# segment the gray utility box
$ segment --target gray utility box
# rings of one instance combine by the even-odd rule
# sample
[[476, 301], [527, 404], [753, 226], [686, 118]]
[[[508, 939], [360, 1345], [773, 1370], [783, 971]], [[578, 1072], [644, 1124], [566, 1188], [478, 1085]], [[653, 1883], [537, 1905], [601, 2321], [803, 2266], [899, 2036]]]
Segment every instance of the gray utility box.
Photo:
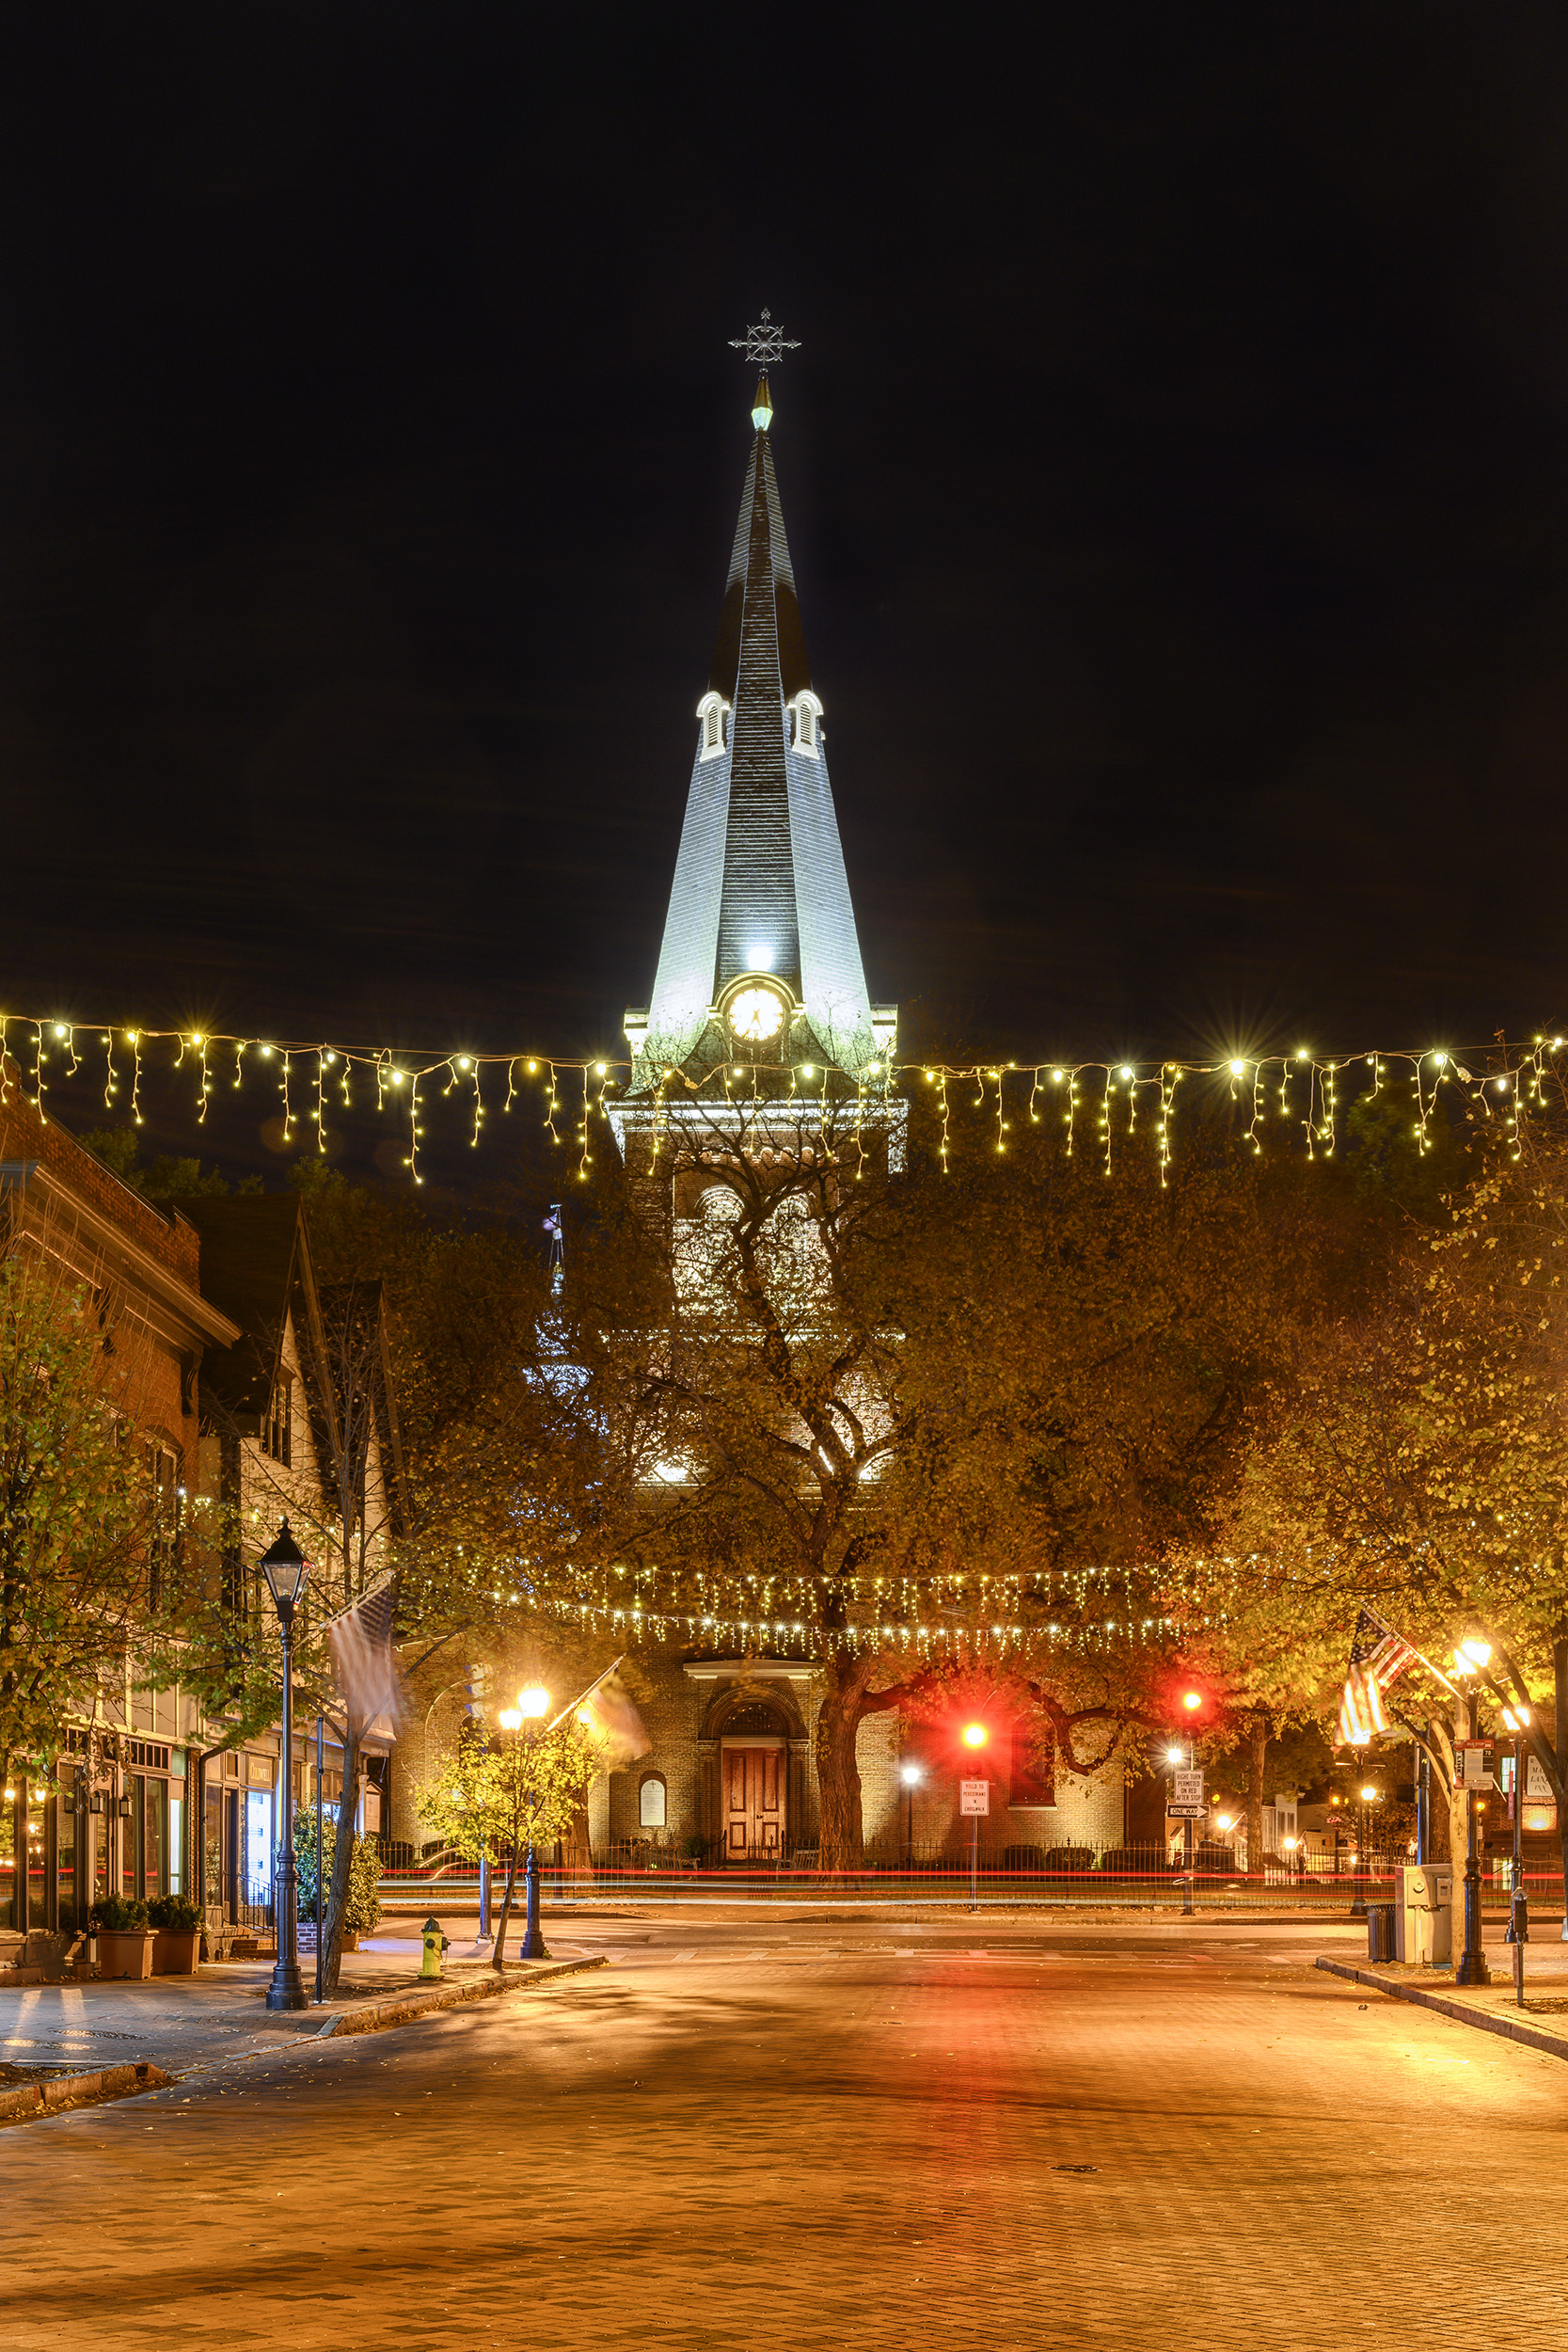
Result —
[[1452, 1865], [1402, 1866], [1400, 1898], [1395, 1913], [1395, 1958], [1409, 1964], [1446, 1965], [1451, 1959], [1451, 1901], [1453, 1880]]

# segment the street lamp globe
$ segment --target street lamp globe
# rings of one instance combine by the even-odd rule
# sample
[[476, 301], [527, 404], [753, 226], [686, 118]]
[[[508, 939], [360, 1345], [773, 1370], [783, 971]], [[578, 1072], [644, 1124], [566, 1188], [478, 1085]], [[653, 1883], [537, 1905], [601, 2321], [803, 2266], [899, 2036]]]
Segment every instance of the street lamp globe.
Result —
[[520, 1710], [514, 1708], [500, 1710], [498, 1719], [500, 1727], [509, 1732], [515, 1732], [520, 1729], [524, 1717]]
[[261, 1558], [260, 1565], [281, 1622], [291, 1620], [301, 1596], [308, 1572], [308, 1563], [293, 1538], [286, 1515], [282, 1519], [277, 1538]]
[[901, 1768], [901, 1777], [905, 1785], [911, 1787], [919, 1782], [922, 1777], [922, 1771], [919, 1765], [906, 1761]]
[[1363, 1802], [1371, 1803], [1378, 1801], [1380, 1793], [1376, 1787], [1368, 1785], [1362, 1788], [1360, 1792]]
[[519, 1692], [517, 1698], [517, 1709], [521, 1717], [532, 1720], [541, 1719], [548, 1712], [551, 1695], [544, 1686], [531, 1685]]
[[1166, 1761], [1174, 1766], [1180, 1766], [1184, 1760], [1184, 1751], [1180, 1748], [1174, 1745], [1166, 1749]]

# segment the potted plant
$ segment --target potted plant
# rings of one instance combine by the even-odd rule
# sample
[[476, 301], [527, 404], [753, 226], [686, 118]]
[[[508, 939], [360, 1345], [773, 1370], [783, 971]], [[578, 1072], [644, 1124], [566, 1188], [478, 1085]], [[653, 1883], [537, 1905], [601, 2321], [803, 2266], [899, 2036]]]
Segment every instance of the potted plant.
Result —
[[100, 1977], [103, 1979], [148, 1979], [152, 1973], [153, 1931], [148, 1926], [148, 1907], [144, 1901], [108, 1896], [94, 1906], [90, 1919], [98, 1938]]
[[194, 1976], [197, 1969], [202, 1925], [201, 1907], [189, 1898], [172, 1894], [157, 1898], [147, 1906], [148, 1918], [154, 1931], [150, 1973], [160, 1976]]

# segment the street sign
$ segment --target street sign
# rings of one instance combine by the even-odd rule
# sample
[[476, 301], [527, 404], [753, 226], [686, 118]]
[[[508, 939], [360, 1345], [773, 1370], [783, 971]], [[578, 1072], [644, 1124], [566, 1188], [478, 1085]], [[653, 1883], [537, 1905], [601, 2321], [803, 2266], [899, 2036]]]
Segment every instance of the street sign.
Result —
[[1494, 1742], [1489, 1740], [1467, 1740], [1455, 1742], [1459, 1785], [1466, 1790], [1493, 1788], [1496, 1766]]
[[1205, 1804], [1186, 1804], [1168, 1803], [1165, 1809], [1167, 1818], [1178, 1820], [1201, 1820], [1206, 1818], [1208, 1809]]
[[1204, 1797], [1204, 1772], [1202, 1768], [1191, 1769], [1181, 1768], [1173, 1772], [1173, 1799], [1176, 1806], [1203, 1808]]
[[[1528, 1756], [1526, 1802], [1531, 1804], [1554, 1804], [1555, 1797], [1544, 1767], [1534, 1754]], [[1501, 1783], [1503, 1793], [1511, 1795], [1514, 1781], [1514, 1758], [1506, 1755], [1501, 1760]]]
[[960, 1816], [989, 1816], [989, 1779], [960, 1781]]

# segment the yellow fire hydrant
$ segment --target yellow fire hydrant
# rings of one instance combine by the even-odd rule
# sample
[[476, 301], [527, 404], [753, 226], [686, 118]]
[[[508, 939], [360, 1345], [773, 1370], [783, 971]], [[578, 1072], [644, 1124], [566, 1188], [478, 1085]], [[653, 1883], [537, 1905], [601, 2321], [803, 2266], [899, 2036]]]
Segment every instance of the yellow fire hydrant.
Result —
[[439, 1979], [443, 1973], [442, 1956], [449, 1947], [449, 1939], [442, 1931], [438, 1921], [433, 1916], [427, 1918], [422, 1931], [422, 1958], [420, 1975], [421, 1980]]

